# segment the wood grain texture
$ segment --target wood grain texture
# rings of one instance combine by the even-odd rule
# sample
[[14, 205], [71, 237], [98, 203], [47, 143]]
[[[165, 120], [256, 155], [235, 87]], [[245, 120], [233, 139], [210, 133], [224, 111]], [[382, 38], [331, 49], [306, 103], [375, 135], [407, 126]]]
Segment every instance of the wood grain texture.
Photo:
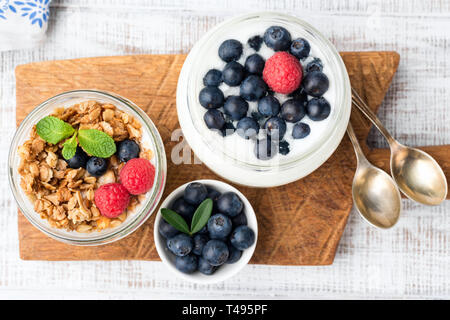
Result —
[[[395, 228], [381, 232], [368, 225], [353, 208], [338, 247], [333, 265], [324, 267], [304, 267], [249, 265], [238, 274], [224, 283], [201, 286], [178, 280], [161, 262], [138, 261], [20, 261], [17, 228], [17, 209], [8, 184], [6, 151], [16, 128], [16, 96], [14, 71], [17, 65], [40, 61], [118, 55], [187, 53], [203, 34], [220, 22], [237, 14], [262, 10], [275, 10], [296, 16], [315, 26], [341, 51], [392, 50], [400, 53], [401, 59], [398, 70], [377, 114], [395, 137], [409, 146], [430, 146], [450, 144], [450, 114], [447, 110], [450, 103], [450, 45], [450, 1], [396, 0], [354, 0], [350, 1], [316, 0], [293, 1], [289, 0], [192, 0], [188, 1], [172, 0], [52, 0], [48, 37], [43, 45], [31, 50], [0, 52], [0, 148], [4, 151], [0, 161], [0, 228], [0, 299], [11, 299], [116, 299], [261, 299], [450, 299], [450, 200], [436, 207], [423, 206], [406, 199], [402, 201], [403, 215]], [[371, 147], [387, 148], [385, 141], [373, 128], [367, 141]]]
[[[349, 141], [346, 137], [337, 150], [324, 165], [304, 179], [281, 187], [266, 189], [238, 187], [248, 198], [254, 207], [257, 214], [260, 232], [257, 248], [251, 263], [278, 265], [327, 265], [332, 263], [352, 205], [351, 194], [351, 183], [355, 166], [354, 152]], [[21, 122], [36, 104], [58, 93], [69, 90], [91, 88], [115, 92], [133, 101], [148, 113], [158, 128], [164, 141], [168, 158], [168, 177], [164, 197], [181, 184], [196, 179], [221, 179], [203, 165], [175, 165], [170, 158], [171, 150], [177, 142], [171, 141], [171, 134], [178, 126], [175, 102], [175, 94], [178, 75], [184, 61], [185, 55], [137, 55], [133, 56], [107, 57], [41, 62], [16, 67], [17, 123]], [[118, 260], [122, 259], [155, 260], [159, 259], [153, 243], [153, 216], [137, 231], [128, 237], [112, 244], [96, 247], [79, 247], [62, 244], [47, 237], [32, 226], [24, 217], [19, 215], [20, 254], [23, 260]], [[399, 55], [394, 52], [344, 52], [342, 56], [347, 67], [353, 85], [363, 93], [370, 107], [376, 110], [381, 103], [399, 63]], [[356, 116], [353, 121], [357, 134], [365, 141], [371, 128]]]

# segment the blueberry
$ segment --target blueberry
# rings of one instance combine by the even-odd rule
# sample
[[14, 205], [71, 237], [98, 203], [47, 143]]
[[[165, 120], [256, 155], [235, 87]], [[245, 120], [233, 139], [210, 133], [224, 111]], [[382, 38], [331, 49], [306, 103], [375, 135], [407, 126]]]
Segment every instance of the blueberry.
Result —
[[237, 86], [241, 83], [245, 76], [245, 70], [243, 66], [239, 63], [235, 61], [234, 61], [227, 63], [223, 70], [222, 75], [222, 79], [224, 83], [230, 86]]
[[96, 157], [92, 157], [87, 161], [86, 168], [89, 174], [93, 176], [98, 177], [102, 176], [107, 170], [108, 166], [108, 162], [107, 159], [103, 158]]
[[171, 209], [183, 217], [188, 224], [189, 224], [192, 218], [195, 211], [195, 207], [186, 202], [183, 197], [180, 197], [172, 204]]
[[189, 255], [180, 257], [176, 257], [175, 261], [175, 265], [176, 269], [184, 273], [189, 274], [190, 274], [197, 270], [198, 262], [198, 257], [192, 254]]
[[247, 220], [246, 216], [244, 212], [242, 212], [236, 216], [232, 218], [232, 222], [234, 228], [235, 227], [242, 225], [247, 225]]
[[305, 68], [305, 70], [308, 74], [308, 72], [317, 71], [321, 71], [323, 70], [323, 66], [321, 60], [318, 58], [314, 58], [313, 60], [309, 62]]
[[240, 259], [242, 255], [242, 251], [236, 248], [232, 245], [230, 245], [228, 246], [229, 252], [229, 257], [227, 261], [228, 264], [232, 264], [236, 262]]
[[133, 140], [128, 139], [121, 141], [118, 145], [117, 152], [117, 156], [121, 162], [126, 162], [134, 158], [138, 158], [139, 157], [140, 149], [139, 145]]
[[166, 245], [170, 252], [171, 251], [174, 255], [179, 256], [185, 256], [189, 254], [192, 250], [193, 248], [193, 241], [191, 237], [183, 233], [178, 234], [166, 240]]
[[239, 96], [235, 96], [231, 95], [233, 96], [228, 96], [225, 102], [224, 107], [224, 112], [233, 120], [239, 120], [246, 116], [249, 107], [248, 102], [243, 99]]
[[231, 244], [236, 248], [240, 250], [244, 250], [250, 247], [254, 244], [255, 240], [255, 234], [252, 229], [246, 226], [240, 226], [233, 230], [230, 239]]
[[228, 260], [229, 254], [229, 250], [227, 245], [223, 241], [217, 240], [209, 240], [204, 247], [202, 253], [202, 257], [209, 263], [214, 266], [219, 266], [223, 264]]
[[208, 128], [211, 129], [215, 129], [220, 130], [224, 127], [225, 123], [225, 119], [222, 112], [216, 109], [209, 109], [204, 115], [204, 121]]
[[288, 122], [290, 122], [294, 123], [300, 121], [306, 114], [305, 106], [303, 101], [295, 99], [290, 99], [286, 101], [282, 104], [281, 111], [281, 117]]
[[267, 90], [267, 85], [261, 77], [254, 75], [250, 75], [241, 83], [240, 88], [240, 96], [248, 101], [256, 101], [261, 98], [266, 94]]
[[300, 86], [300, 87], [290, 94], [289, 93], [289, 97], [290, 97], [294, 99], [302, 101], [302, 102], [305, 106], [308, 100], [308, 99], [307, 95], [302, 86]]
[[216, 69], [212, 69], [208, 71], [203, 78], [203, 84], [206, 86], [212, 86], [216, 87], [220, 85], [222, 81], [222, 72]]
[[273, 139], [277, 140], [282, 140], [286, 132], [286, 122], [282, 119], [278, 117], [270, 117], [266, 122], [264, 126], [266, 130], [268, 135], [270, 135]]
[[261, 45], [263, 41], [262, 37], [258, 35], [257, 35], [248, 39], [248, 43], [250, 47], [254, 49], [255, 51], [259, 51], [261, 47]]
[[213, 200], [213, 210], [217, 210], [217, 201], [218, 199], [221, 195], [221, 193], [215, 189], [211, 187], [207, 187], [208, 193], [207, 198], [209, 198]]
[[325, 119], [329, 116], [331, 109], [329, 102], [324, 98], [322, 97], [320, 98], [314, 98], [309, 101], [307, 105], [307, 111], [308, 117], [312, 120], [316, 121], [320, 121]]
[[280, 104], [278, 100], [278, 99], [273, 96], [269, 95], [262, 98], [258, 101], [258, 110], [260, 114], [266, 117], [277, 116], [280, 110]]
[[319, 97], [321, 96], [328, 90], [329, 86], [329, 82], [328, 78], [323, 72], [317, 71], [314, 71], [307, 73], [302, 82], [303, 87], [306, 93], [314, 97]]
[[293, 40], [290, 46], [290, 53], [299, 59], [303, 59], [307, 57], [308, 57], [311, 47], [308, 41], [302, 38], [298, 38], [298, 39]]
[[207, 236], [203, 234], [198, 234], [198, 233], [194, 235], [193, 240], [193, 247], [192, 252], [197, 255], [201, 255], [204, 246], [208, 241], [209, 240]]
[[242, 137], [246, 139], [249, 139], [255, 137], [258, 133], [260, 128], [258, 122], [256, 122], [253, 118], [249, 117], [245, 117], [240, 120], [239, 121], [237, 125], [237, 133]]
[[300, 139], [304, 138], [309, 135], [311, 130], [309, 125], [305, 123], [300, 122], [296, 124], [295, 124], [292, 131], [292, 137], [295, 139]]
[[279, 142], [279, 153], [283, 155], [287, 155], [290, 151], [290, 146], [288, 142], [284, 140]]
[[178, 230], [168, 223], [163, 219], [161, 219], [158, 228], [159, 232], [165, 239], [171, 238], [178, 234], [179, 232]]
[[231, 217], [237, 216], [242, 210], [244, 206], [243, 202], [241, 200], [237, 194], [233, 192], [227, 192], [223, 194], [222, 194], [217, 201], [217, 205], [219, 210], [219, 212], [226, 214]]
[[253, 74], [262, 75], [262, 73], [264, 69], [265, 64], [265, 60], [258, 54], [253, 54], [249, 56], [248, 56], [245, 62], [245, 68], [248, 73]]
[[198, 271], [206, 275], [210, 275], [214, 273], [217, 269], [217, 267], [212, 265], [205, 259], [201, 257], [198, 260]]
[[215, 189], [211, 187], [207, 186], [207, 190], [208, 192], [207, 197], [213, 200], [214, 201], [215, 201], [220, 197], [221, 193]]
[[255, 111], [251, 113], [251, 117], [261, 126], [265, 120], [265, 118], [262, 114], [257, 111]]
[[221, 131], [223, 137], [230, 135], [234, 133], [236, 129], [231, 121], [227, 121]]
[[74, 156], [68, 160], [67, 161], [68, 164], [70, 168], [77, 169], [82, 168], [86, 168], [86, 164], [89, 158], [87, 154], [84, 152], [82, 148], [78, 146], [76, 149], [76, 152]]
[[269, 137], [261, 139], [256, 141], [254, 149], [255, 156], [259, 159], [262, 160], [268, 160], [272, 158], [277, 154], [278, 150], [277, 144], [272, 141], [272, 140], [269, 135]]
[[207, 225], [209, 236], [212, 239], [225, 239], [230, 233], [232, 229], [232, 222], [230, 218], [224, 214], [218, 213], [219, 214], [215, 214], [209, 218]]
[[291, 42], [291, 36], [289, 32], [284, 28], [280, 26], [272, 26], [267, 29], [264, 35], [264, 41], [267, 46], [271, 48], [275, 51], [286, 51], [289, 49]]
[[275, 92], [269, 87], [267, 89], [267, 95], [274, 96]]
[[238, 60], [242, 54], [243, 50], [243, 48], [242, 44], [238, 41], [233, 39], [230, 39], [225, 41], [221, 44], [219, 48], [218, 53], [220, 57], [223, 61], [228, 62], [236, 60]]
[[201, 230], [197, 232], [197, 234], [208, 235], [208, 232], [206, 224], [202, 229], [199, 229]]
[[188, 203], [196, 206], [206, 199], [207, 195], [207, 190], [206, 186], [202, 184], [197, 182], [193, 182], [193, 183], [188, 184], [184, 191], [184, 200]]
[[201, 105], [205, 108], [209, 109], [222, 107], [225, 99], [223, 93], [219, 88], [209, 86], [202, 89], [199, 94], [199, 101]]

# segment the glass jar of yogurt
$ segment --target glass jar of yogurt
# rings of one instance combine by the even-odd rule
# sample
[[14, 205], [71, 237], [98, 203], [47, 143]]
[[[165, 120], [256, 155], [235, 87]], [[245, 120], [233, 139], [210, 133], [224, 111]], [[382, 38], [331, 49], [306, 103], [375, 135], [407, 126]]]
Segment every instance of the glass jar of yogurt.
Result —
[[[332, 44], [315, 28], [301, 20], [292, 16], [276, 13], [264, 12], [242, 15], [223, 22], [205, 34], [195, 45], [186, 59], [179, 78], [177, 92], [177, 112], [182, 131], [186, 140], [198, 158], [215, 173], [235, 183], [256, 187], [272, 187], [286, 184], [301, 179], [321, 166], [337, 148], [344, 134], [349, 120], [351, 107], [351, 90], [349, 78], [344, 64], [339, 54]], [[290, 152], [285, 155], [279, 153], [267, 160], [258, 159], [254, 154], [255, 142], [250, 139], [244, 139], [236, 133], [224, 137], [208, 128], [203, 119], [206, 109], [201, 106], [199, 100], [199, 93], [204, 86], [203, 77], [211, 69], [223, 69], [226, 64], [218, 55], [219, 46], [226, 40], [233, 39], [240, 41], [243, 45], [243, 52], [238, 62], [244, 65], [245, 59], [256, 51], [246, 42], [252, 37], [263, 34], [270, 26], [280, 26], [288, 30], [293, 39], [300, 38], [306, 39], [311, 46], [310, 57], [319, 58], [323, 65], [323, 71], [329, 79], [329, 88], [323, 96], [331, 104], [331, 111], [328, 117], [321, 121], [313, 121], [306, 116], [302, 121], [310, 126], [311, 132], [305, 139], [293, 139], [291, 134], [286, 134], [284, 139], [289, 145]], [[226, 97], [230, 95], [239, 95], [239, 87], [230, 87], [222, 83], [219, 87]], [[273, 50], [263, 44], [257, 53], [266, 60], [274, 54]], [[250, 101], [248, 114], [257, 110], [257, 102]], [[278, 100], [282, 103], [290, 97], [276, 94]], [[287, 123], [287, 133], [292, 132], [293, 123]], [[303, 66], [313, 58], [301, 62]]]

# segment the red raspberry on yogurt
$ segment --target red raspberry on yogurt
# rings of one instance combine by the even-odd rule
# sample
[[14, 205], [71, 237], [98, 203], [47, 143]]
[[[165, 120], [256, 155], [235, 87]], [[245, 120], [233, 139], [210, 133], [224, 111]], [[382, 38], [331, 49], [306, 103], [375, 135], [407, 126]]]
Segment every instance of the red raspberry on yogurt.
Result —
[[282, 51], [284, 52], [277, 52], [266, 61], [263, 73], [263, 79], [272, 90], [278, 93], [284, 94], [288, 94], [296, 90], [300, 86], [303, 74], [302, 67], [298, 59], [289, 53]]

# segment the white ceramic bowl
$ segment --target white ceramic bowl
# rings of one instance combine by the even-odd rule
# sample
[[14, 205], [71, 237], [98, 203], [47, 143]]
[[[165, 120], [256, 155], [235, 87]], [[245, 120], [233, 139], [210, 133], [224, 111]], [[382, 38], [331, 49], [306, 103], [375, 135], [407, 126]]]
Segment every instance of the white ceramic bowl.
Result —
[[[205, 275], [197, 271], [192, 274], [186, 274], [180, 271], [175, 268], [175, 256], [166, 247], [165, 238], [160, 235], [159, 231], [159, 224], [162, 218], [160, 211], [157, 213], [154, 226], [154, 240], [157, 251], [163, 263], [174, 273], [181, 278], [199, 284], [209, 284], [223, 281], [231, 277], [240, 271], [250, 260], [255, 250], [258, 237], [258, 227], [255, 213], [250, 203], [244, 195], [238, 190], [229, 184], [215, 180], [197, 180], [191, 182], [198, 182], [214, 188], [221, 193], [231, 191], [236, 193], [244, 203], [244, 211], [246, 215], [248, 227], [254, 231], [255, 235], [255, 243], [249, 248], [243, 251], [241, 258], [235, 264], [225, 264], [221, 266], [211, 275]], [[169, 208], [176, 199], [182, 196], [185, 188], [190, 182], [175, 189], [162, 203], [161, 208]]]
[[[221, 23], [210, 30], [195, 44], [185, 61], [178, 81], [177, 92], [177, 109], [179, 121], [184, 137], [199, 159], [215, 173], [235, 183], [256, 187], [272, 187], [287, 184], [306, 176], [321, 166], [334, 153], [345, 133], [351, 112], [351, 90], [349, 78], [344, 64], [338, 52], [330, 41], [311, 25], [293, 16], [271, 12], [261, 12], [236, 16]], [[291, 155], [275, 157], [269, 161], [258, 160], [253, 155], [253, 148], [251, 143], [246, 151], [239, 147], [248, 145], [235, 146], [234, 142], [240, 143], [235, 135], [223, 138], [208, 129], [203, 120], [205, 110], [198, 101], [198, 94], [204, 86], [202, 80], [207, 70], [213, 68], [221, 68], [221, 65], [213, 64], [210, 57], [217, 58], [218, 47], [226, 39], [234, 38], [245, 44], [249, 32], [255, 29], [263, 33], [266, 28], [272, 25], [284, 26], [293, 36], [307, 39], [324, 64], [324, 71], [330, 80], [330, 88], [324, 96], [331, 103], [331, 112], [325, 125], [315, 132], [312, 125], [310, 139], [317, 132], [313, 141], [309, 146], [304, 139], [304, 144], [291, 151]]]

